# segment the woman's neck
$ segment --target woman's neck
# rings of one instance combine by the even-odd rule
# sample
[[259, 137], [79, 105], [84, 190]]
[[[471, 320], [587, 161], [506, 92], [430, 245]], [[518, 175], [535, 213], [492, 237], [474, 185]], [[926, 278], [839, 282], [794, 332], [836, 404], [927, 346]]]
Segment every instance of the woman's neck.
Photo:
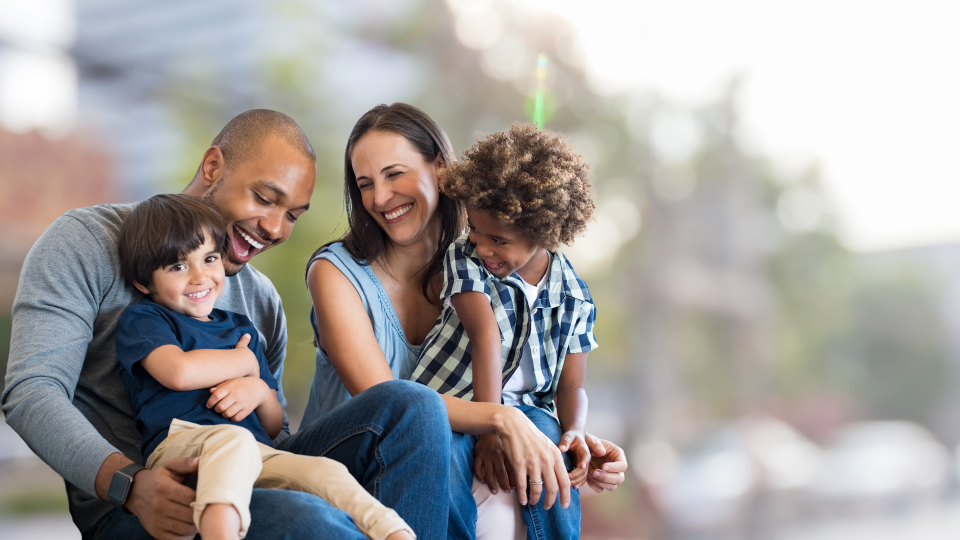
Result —
[[408, 245], [399, 245], [388, 241], [384, 254], [380, 263], [389, 274], [399, 281], [405, 282], [419, 280], [422, 273], [433, 258], [437, 251], [439, 240], [439, 224], [437, 220], [429, 234], [422, 235], [423, 239]]

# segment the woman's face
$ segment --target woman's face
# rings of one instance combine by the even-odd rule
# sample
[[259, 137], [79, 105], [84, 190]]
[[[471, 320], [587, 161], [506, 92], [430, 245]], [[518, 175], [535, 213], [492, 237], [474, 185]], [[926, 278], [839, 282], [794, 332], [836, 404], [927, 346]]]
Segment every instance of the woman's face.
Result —
[[406, 138], [395, 133], [382, 131], [370, 131], [358, 140], [351, 155], [351, 161], [361, 195], [364, 208], [387, 234], [391, 241], [399, 245], [410, 245], [426, 238], [435, 241], [439, 233], [439, 215], [437, 211], [439, 195], [438, 184], [439, 155], [434, 162], [427, 162]]

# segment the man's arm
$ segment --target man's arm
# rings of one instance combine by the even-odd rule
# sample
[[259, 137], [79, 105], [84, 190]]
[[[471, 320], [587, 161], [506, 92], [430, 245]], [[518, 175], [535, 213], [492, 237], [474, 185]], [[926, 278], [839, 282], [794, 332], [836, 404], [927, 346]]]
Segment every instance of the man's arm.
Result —
[[70, 483], [91, 494], [95, 493], [95, 478], [105, 459], [119, 450], [102, 437], [72, 402], [103, 295], [111, 280], [102, 269], [109, 266], [110, 256], [99, 245], [96, 238], [75, 218], [63, 216], [56, 220], [31, 249], [24, 262], [12, 311], [13, 320], [5, 389], [0, 399], [8, 423], [42, 459]]

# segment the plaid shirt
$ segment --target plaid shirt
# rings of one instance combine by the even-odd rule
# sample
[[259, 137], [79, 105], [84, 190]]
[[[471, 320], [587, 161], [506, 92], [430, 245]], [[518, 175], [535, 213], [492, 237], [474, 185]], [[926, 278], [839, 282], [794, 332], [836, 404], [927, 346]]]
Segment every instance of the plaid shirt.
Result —
[[[522, 396], [523, 403], [543, 409], [555, 415], [554, 400], [565, 354], [587, 352], [598, 347], [593, 332], [596, 311], [586, 283], [577, 276], [568, 260], [560, 253], [553, 254], [548, 280], [531, 310], [525, 298], [520, 278], [515, 272], [502, 280], [487, 271], [467, 235], [463, 235], [448, 248], [444, 261], [444, 286], [441, 297], [446, 298], [461, 292], [480, 292], [488, 295], [501, 335], [503, 385], [519, 366], [524, 344], [529, 344], [533, 361], [536, 383], [532, 391]], [[473, 398], [471, 359], [471, 348], [468, 336], [452, 305], [446, 302], [439, 318], [423, 343], [419, 359], [411, 379], [445, 394], [469, 400]]]

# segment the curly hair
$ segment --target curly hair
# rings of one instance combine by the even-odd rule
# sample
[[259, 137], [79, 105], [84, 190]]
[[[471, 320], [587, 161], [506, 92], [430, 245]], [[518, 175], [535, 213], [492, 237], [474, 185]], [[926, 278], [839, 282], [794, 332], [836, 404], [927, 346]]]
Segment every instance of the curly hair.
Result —
[[470, 208], [488, 212], [499, 225], [508, 227], [545, 249], [554, 251], [560, 243], [569, 244], [584, 231], [594, 211], [588, 175], [589, 167], [573, 147], [556, 134], [537, 130], [536, 125], [514, 124], [508, 130], [495, 133], [478, 142], [463, 154], [464, 162], [446, 165], [440, 172], [440, 192]]

